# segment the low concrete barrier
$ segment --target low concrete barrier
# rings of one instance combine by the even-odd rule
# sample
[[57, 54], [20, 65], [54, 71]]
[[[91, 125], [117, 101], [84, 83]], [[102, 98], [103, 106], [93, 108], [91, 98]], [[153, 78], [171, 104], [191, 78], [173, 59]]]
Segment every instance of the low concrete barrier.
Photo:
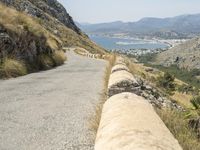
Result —
[[131, 92], [136, 93], [138, 90], [138, 85], [139, 85], [138, 83], [131, 73], [125, 70], [119, 70], [121, 71], [117, 71], [111, 74], [110, 77], [108, 85], [108, 97], [110, 97], [116, 94], [118, 94], [124, 92]]
[[129, 72], [130, 71], [128, 67], [126, 65], [120, 64], [115, 65], [112, 69], [111, 72], [111, 73], [115, 73], [113, 72], [124, 70]]
[[99, 54], [93, 54], [88, 51], [87, 50], [83, 48], [77, 47], [77, 49], [76, 47], [74, 51], [76, 51], [74, 52], [80, 55], [85, 56], [90, 58], [99, 59], [101, 58], [101, 55]]
[[115, 64], [118, 65], [116, 64], [121, 64], [126, 65], [126, 62], [124, 58], [122, 57], [117, 57], [116, 60]]
[[102, 116], [96, 139], [95, 146], [95, 150], [182, 150], [182, 149], [177, 141], [170, 132], [159, 117], [155, 112], [152, 106], [143, 98], [131, 93], [122, 93], [117, 95], [116, 95], [107, 100], [103, 107]]

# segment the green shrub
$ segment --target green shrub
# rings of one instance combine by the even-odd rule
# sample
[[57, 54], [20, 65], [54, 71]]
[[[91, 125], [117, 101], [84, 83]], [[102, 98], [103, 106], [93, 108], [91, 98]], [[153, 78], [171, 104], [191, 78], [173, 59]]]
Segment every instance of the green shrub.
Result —
[[174, 76], [173, 76], [167, 72], [165, 73], [164, 74], [164, 75], [159, 77], [158, 80], [158, 86], [159, 86], [164, 89], [169, 93], [173, 92], [174, 90], [175, 92], [175, 85], [174, 80], [175, 80]]
[[193, 87], [190, 85], [182, 85], [178, 87], [178, 90], [179, 92], [188, 94], [189, 93], [193, 93], [195, 91]]
[[153, 65], [149, 64], [146, 66], [150, 66], [156, 68], [157, 68], [162, 71], [164, 72], [168, 72], [173, 75], [178, 79], [179, 79], [192, 86], [198, 88], [196, 89], [200, 89], [200, 80], [195, 77], [197, 76], [200, 74], [200, 70], [195, 69], [193, 70], [187, 71], [189, 70], [184, 69], [180, 69], [178, 66], [174, 65], [167, 67], [166, 67], [159, 65]]
[[193, 105], [195, 109], [200, 109], [200, 96], [198, 96], [194, 98], [191, 100], [191, 102]]
[[154, 61], [156, 57], [157, 54], [153, 53], [154, 54], [146, 54], [139, 56], [136, 57], [138, 61], [142, 63], [147, 64]]
[[7, 78], [16, 77], [20, 76], [25, 75], [27, 74], [27, 70], [26, 66], [23, 62], [16, 59], [14, 59], [6, 58], [0, 66], [0, 77], [3, 78]]

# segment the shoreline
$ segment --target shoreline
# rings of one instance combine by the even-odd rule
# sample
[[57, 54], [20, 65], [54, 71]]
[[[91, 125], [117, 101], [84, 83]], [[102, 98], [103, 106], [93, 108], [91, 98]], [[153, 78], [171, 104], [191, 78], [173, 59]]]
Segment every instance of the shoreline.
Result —
[[90, 36], [94, 36], [101, 37], [117, 39], [128, 40], [129, 40], [144, 41], [142, 42], [136, 42], [132, 41], [128, 42], [128, 41], [127, 42], [123, 42], [119, 41], [114, 44], [118, 45], [122, 45], [126, 46], [129, 45], [146, 44], [162, 44], [166, 45], [169, 49], [174, 47], [185, 42], [190, 39], [159, 39], [154, 37], [150, 39], [151, 38], [146, 38], [132, 37], [125, 35], [121, 34], [117, 35], [113, 35], [97, 34], [90, 34]]

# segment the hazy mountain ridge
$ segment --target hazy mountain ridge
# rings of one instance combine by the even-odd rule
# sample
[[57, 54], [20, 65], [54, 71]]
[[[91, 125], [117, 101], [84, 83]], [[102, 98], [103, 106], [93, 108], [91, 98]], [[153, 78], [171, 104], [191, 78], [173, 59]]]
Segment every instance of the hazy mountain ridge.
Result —
[[127, 33], [128, 35], [139, 36], [154, 36], [164, 38], [180, 38], [193, 37], [200, 34], [200, 14], [195, 14], [193, 15], [183, 15], [175, 17], [169, 18], [156, 18], [150, 17], [144, 18], [136, 22], [120, 22], [120, 21], [108, 23], [94, 24], [85, 25], [81, 25], [80, 28], [84, 30], [87, 33], [106, 33], [110, 34], [123, 33]]

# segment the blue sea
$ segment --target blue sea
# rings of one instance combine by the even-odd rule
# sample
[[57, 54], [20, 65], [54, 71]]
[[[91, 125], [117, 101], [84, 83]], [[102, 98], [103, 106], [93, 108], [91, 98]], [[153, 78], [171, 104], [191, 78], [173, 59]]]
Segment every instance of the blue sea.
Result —
[[132, 39], [120, 38], [116, 38], [108, 37], [97, 35], [90, 35], [90, 38], [96, 43], [105, 48], [109, 50], [118, 49], [116, 50], [121, 50], [138, 49], [152, 49], [163, 48], [167, 48], [168, 46], [168, 45], [161, 43], [153, 41], [137, 39]]

